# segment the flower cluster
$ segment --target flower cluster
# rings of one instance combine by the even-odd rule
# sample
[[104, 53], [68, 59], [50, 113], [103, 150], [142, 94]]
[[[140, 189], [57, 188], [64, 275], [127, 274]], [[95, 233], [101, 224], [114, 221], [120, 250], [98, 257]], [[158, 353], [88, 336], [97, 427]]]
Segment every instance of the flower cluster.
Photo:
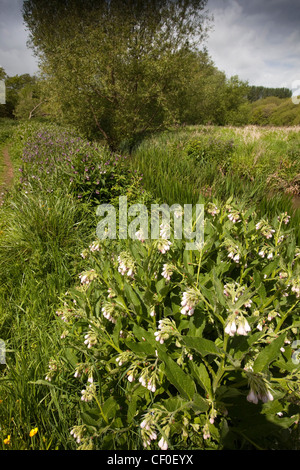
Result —
[[[89, 332], [84, 336], [85, 340], [84, 339], [84, 344], [86, 344], [88, 348], [89, 349], [96, 345], [98, 341], [98, 336], [95, 331], [90, 331], [92, 332]], [[90, 327], [91, 329], [91, 326]]]
[[51, 382], [53, 378], [56, 374], [59, 368], [59, 362], [56, 360], [52, 358], [49, 361], [48, 368], [49, 370], [45, 378], [47, 381]]
[[246, 370], [246, 374], [248, 378], [248, 383], [250, 387], [250, 390], [247, 396], [247, 401], [257, 404], [260, 399], [264, 403], [269, 401], [273, 401], [273, 396], [271, 392], [271, 387], [267, 381], [262, 375], [256, 374], [249, 370]]
[[163, 254], [164, 254], [169, 251], [172, 244], [169, 240], [164, 239], [160, 239], [158, 240], [157, 241], [157, 249]]
[[91, 270], [83, 272], [79, 275], [80, 280], [82, 285], [87, 286], [89, 286], [93, 280], [95, 280], [98, 276], [98, 275], [94, 269], [91, 269]]
[[181, 313], [184, 315], [193, 316], [196, 305], [199, 303], [200, 298], [199, 293], [196, 289], [192, 288], [187, 289], [183, 294], [182, 296], [181, 307], [182, 305]]
[[85, 436], [86, 432], [86, 426], [82, 425], [78, 425], [73, 427], [70, 432], [71, 436], [73, 436], [76, 441], [78, 444], [81, 443]]
[[135, 357], [134, 353], [130, 352], [132, 351], [124, 351], [117, 356], [116, 361], [117, 365], [120, 367], [124, 364], [129, 361], [131, 361], [136, 358]]
[[93, 383], [91, 383], [87, 385], [86, 389], [82, 390], [81, 393], [81, 400], [85, 402], [89, 402], [93, 400], [95, 398], [96, 390], [96, 385]]
[[158, 323], [158, 330], [160, 331], [156, 331], [154, 334], [156, 341], [157, 341], [161, 344], [162, 344], [171, 336], [178, 336], [179, 334], [176, 327], [176, 323], [172, 320], [168, 318], [167, 318], [160, 320]]
[[110, 302], [105, 302], [101, 309], [103, 316], [109, 321], [114, 324], [116, 324], [118, 315], [118, 312], [116, 311], [115, 304]]
[[260, 231], [265, 238], [270, 239], [272, 238], [275, 231], [269, 223], [263, 219], [257, 223], [255, 227], [256, 227], [256, 230], [260, 230]]
[[234, 336], [236, 334], [244, 336], [247, 336], [248, 334], [251, 330], [251, 328], [247, 320], [243, 315], [238, 315], [237, 317], [234, 313], [234, 315], [230, 316], [228, 320], [224, 332], [230, 336]]
[[135, 235], [136, 238], [143, 243], [145, 242], [146, 238], [147, 238], [145, 233], [143, 229], [142, 228], [136, 232]]
[[149, 367], [144, 369], [142, 373], [139, 378], [139, 381], [142, 386], [146, 388], [150, 391], [154, 393], [156, 391], [157, 385], [157, 374], [155, 370], [151, 374], [150, 370], [152, 369], [152, 366]]
[[213, 216], [214, 217], [220, 213], [220, 209], [215, 205], [217, 204], [212, 203], [208, 203], [207, 212]]
[[230, 208], [229, 211], [228, 219], [232, 222], [235, 223], [240, 222], [241, 218], [240, 220], [240, 213], [236, 210]]
[[262, 247], [258, 253], [260, 257], [265, 258], [266, 256], [269, 260], [273, 258], [273, 252], [271, 248], [269, 247], [264, 247], [266, 246]]
[[155, 441], [157, 438], [156, 428], [154, 418], [154, 416], [150, 414], [147, 414], [145, 418], [143, 420], [140, 425], [141, 431], [142, 441], [143, 439], [143, 445], [145, 448], [151, 445], [151, 441]]
[[239, 246], [234, 244], [231, 240], [225, 240], [224, 244], [227, 250], [228, 254], [228, 258], [232, 259], [234, 262], [238, 264], [240, 261], [240, 259], [241, 255]]
[[166, 263], [163, 265], [163, 269], [161, 275], [168, 281], [170, 281], [173, 273], [174, 269], [173, 265]]
[[285, 212], [280, 215], [282, 216], [278, 216], [278, 220], [281, 221], [281, 219], [286, 226], [289, 223], [291, 216], [289, 216], [287, 212]]
[[90, 251], [93, 252], [99, 252], [101, 248], [100, 246], [100, 242], [99, 241], [96, 241], [92, 242], [89, 246]]
[[300, 296], [300, 277], [296, 278], [291, 280], [291, 291], [296, 294], [296, 297], [299, 298]]
[[126, 275], [133, 278], [135, 273], [135, 265], [133, 260], [131, 256], [126, 252], [122, 252], [118, 257], [118, 264], [119, 262], [118, 270], [122, 275]]

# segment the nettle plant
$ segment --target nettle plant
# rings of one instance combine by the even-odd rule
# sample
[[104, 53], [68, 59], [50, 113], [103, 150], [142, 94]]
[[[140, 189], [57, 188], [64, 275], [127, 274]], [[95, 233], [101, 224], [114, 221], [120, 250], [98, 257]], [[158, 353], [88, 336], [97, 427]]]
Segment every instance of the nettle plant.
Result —
[[95, 448], [196, 449], [259, 448], [277, 448], [286, 433], [289, 438], [299, 418], [299, 364], [298, 355], [300, 283], [299, 266], [300, 252], [288, 227], [289, 216], [284, 213], [270, 221], [259, 219], [254, 211], [242, 209], [230, 201], [223, 205], [211, 202], [205, 206], [205, 236], [203, 249], [187, 251], [184, 240], [169, 239], [113, 241], [97, 240], [81, 254], [87, 262], [87, 270], [80, 273], [78, 285], [69, 290], [57, 315], [62, 325], [62, 348], [60, 357], [48, 366], [47, 380], [59, 384], [64, 372], [76, 377], [80, 419], [70, 431], [81, 449]]

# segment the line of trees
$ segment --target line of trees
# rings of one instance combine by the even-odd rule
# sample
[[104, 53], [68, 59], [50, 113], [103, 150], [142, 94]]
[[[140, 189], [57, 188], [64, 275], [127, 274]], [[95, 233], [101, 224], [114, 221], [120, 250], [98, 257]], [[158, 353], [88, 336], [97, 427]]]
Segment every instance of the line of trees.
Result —
[[292, 91], [289, 89], [284, 87], [280, 88], [272, 88], [260, 86], [250, 86], [249, 88], [247, 97], [250, 102], [253, 102], [270, 97], [275, 97], [283, 99], [292, 97]]

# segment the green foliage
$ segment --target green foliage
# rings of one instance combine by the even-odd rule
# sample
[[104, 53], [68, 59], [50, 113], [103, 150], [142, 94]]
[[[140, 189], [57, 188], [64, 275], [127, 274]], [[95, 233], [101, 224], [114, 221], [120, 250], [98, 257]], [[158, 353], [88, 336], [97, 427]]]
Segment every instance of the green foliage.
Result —
[[197, 162], [201, 164], [208, 164], [214, 161], [220, 163], [225, 162], [230, 165], [230, 159], [232, 154], [234, 150], [234, 145], [233, 140], [223, 140], [216, 138], [211, 137], [206, 139], [190, 141], [187, 146], [185, 150], [187, 155], [192, 158]]
[[[130, 202], [141, 194], [142, 189], [140, 184], [141, 176], [135, 173], [131, 173], [126, 164], [126, 158], [118, 154], [113, 154], [107, 149], [94, 142], [92, 143], [78, 136], [75, 130], [47, 124], [36, 126], [24, 126], [26, 139], [20, 169], [20, 186], [28, 192], [42, 191], [53, 192], [59, 187], [82, 201], [87, 201], [93, 204], [112, 201], [121, 194], [126, 193]], [[19, 139], [24, 139], [24, 134], [20, 127], [19, 132]]]
[[[171, 229], [171, 245], [163, 238], [156, 240], [97, 240], [94, 235], [98, 219], [90, 203], [96, 177], [96, 163], [108, 162], [107, 157], [119, 157], [98, 144], [89, 142], [74, 129], [36, 121], [18, 125], [9, 144], [14, 163], [24, 170], [24, 178], [6, 197], [0, 212], [0, 336], [6, 343], [6, 363], [0, 370], [0, 448], [33, 450], [120, 449], [298, 449], [299, 380], [298, 347], [293, 343], [299, 339], [299, 246], [296, 237], [300, 219], [292, 212], [289, 198], [277, 192], [269, 199], [265, 189], [267, 178], [272, 176], [275, 191], [279, 182], [275, 172], [284, 163], [291, 179], [296, 168], [287, 164], [298, 160], [298, 133], [281, 129], [190, 127], [154, 136], [140, 144], [129, 159], [111, 161], [100, 199], [93, 202], [117, 202], [118, 195], [127, 195], [130, 202], [153, 202], [140, 186], [141, 171], [145, 188], [151, 188], [161, 202], [197, 203], [207, 183], [226, 200], [222, 203], [205, 194], [205, 246], [193, 252], [185, 249], [186, 240], [175, 240]], [[196, 154], [188, 156], [186, 149], [194, 143], [195, 151], [199, 142], [205, 143], [209, 155], [206, 163], [195, 163]], [[223, 154], [232, 140], [233, 144], [226, 175], [220, 171]], [[78, 177], [74, 186], [69, 180], [72, 162], [77, 165]], [[83, 178], [87, 164], [93, 185], [89, 186]], [[225, 197], [232, 192], [238, 195], [236, 202]], [[85, 188], [86, 197], [78, 198]], [[57, 172], [49, 172], [54, 164]], [[37, 428], [34, 437], [29, 431]]]
[[6, 118], [0, 118], [0, 145], [5, 143], [10, 137], [12, 137], [14, 131], [16, 126], [16, 124], [13, 120]]
[[54, 1], [50, 7], [49, 2], [28, 0], [24, 4], [24, 19], [31, 33], [31, 39], [36, 51], [40, 56], [43, 70], [48, 78], [47, 86], [51, 102], [57, 116], [81, 129], [91, 137], [102, 138], [115, 150], [122, 141], [138, 137], [147, 131], [151, 131], [176, 121], [178, 111], [175, 105], [181, 92], [188, 82], [187, 67], [182, 68], [182, 63], [187, 61], [191, 49], [202, 40], [205, 32], [205, 16], [204, 9], [207, 0], [195, 1], [182, 1], [128, 2], [116, 0], [112, 2], [89, 2], [90, 8], [82, 1], [70, 2]]
[[292, 94], [292, 91], [286, 88], [274, 88], [259, 86], [250, 86], [248, 91], [248, 95], [247, 96], [249, 101], [252, 102], [270, 97], [275, 97], [283, 99], [286, 98], [291, 98]]
[[[143, 176], [144, 185], [156, 198], [171, 205], [175, 203], [197, 203], [199, 196], [209, 199], [213, 195], [224, 201], [232, 195], [248, 203], [254, 203], [264, 213], [272, 214], [284, 211], [294, 212], [293, 197], [299, 196], [299, 181], [298, 134], [294, 129], [249, 127], [239, 128], [219, 128], [215, 126], [186, 126], [155, 135], [144, 140], [133, 152], [130, 162]], [[300, 234], [297, 213], [291, 222], [296, 230], [298, 243]], [[201, 161], [195, 167], [195, 157]], [[187, 149], [194, 157], [187, 157]]]
[[115, 242], [97, 240], [86, 252], [86, 266], [80, 275], [81, 284], [69, 289], [57, 314], [63, 336], [60, 356], [45, 373], [50, 384], [60, 390], [67, 377], [74, 375], [77, 379], [77, 403], [79, 418], [70, 431], [81, 449], [192, 449], [281, 449], [285, 431], [297, 421], [299, 363], [294, 361], [293, 341], [298, 339], [299, 288], [299, 252], [292, 235], [285, 227], [289, 220], [285, 213], [271, 221], [258, 218], [253, 210], [244, 210], [230, 201], [221, 206], [215, 201], [206, 205], [205, 246], [198, 251], [186, 251], [184, 241], [173, 239], [164, 254], [158, 249], [167, 240]]
[[299, 106], [293, 103], [292, 98], [284, 98], [271, 97], [256, 101], [252, 105], [252, 109], [250, 119], [250, 123], [262, 126], [266, 125], [283, 126], [294, 126], [299, 125], [300, 121], [300, 113]]
[[30, 89], [35, 92], [37, 85], [37, 81], [36, 77], [33, 77], [28, 74], [23, 74], [10, 77], [6, 75], [5, 77], [6, 95], [6, 102], [4, 105], [0, 105], [0, 117], [13, 118], [15, 117], [15, 111], [18, 105], [20, 98], [24, 92], [23, 90]]

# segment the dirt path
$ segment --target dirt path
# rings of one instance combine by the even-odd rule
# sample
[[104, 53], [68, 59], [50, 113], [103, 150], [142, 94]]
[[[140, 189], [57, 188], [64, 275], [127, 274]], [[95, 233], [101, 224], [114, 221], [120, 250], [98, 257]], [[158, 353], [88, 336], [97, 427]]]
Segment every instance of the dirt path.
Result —
[[11, 185], [13, 181], [14, 176], [14, 172], [12, 163], [10, 157], [8, 147], [5, 147], [2, 152], [3, 164], [4, 167], [2, 171], [0, 187], [0, 204], [1, 204], [3, 197], [3, 193], [10, 188]]

